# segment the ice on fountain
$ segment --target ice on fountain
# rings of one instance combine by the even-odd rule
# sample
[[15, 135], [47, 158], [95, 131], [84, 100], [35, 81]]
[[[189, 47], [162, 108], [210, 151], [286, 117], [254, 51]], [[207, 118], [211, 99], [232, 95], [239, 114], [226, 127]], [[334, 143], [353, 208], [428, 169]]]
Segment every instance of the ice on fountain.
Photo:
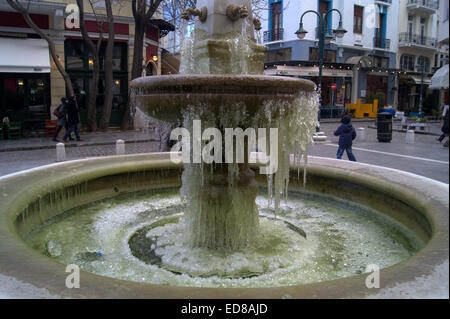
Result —
[[[184, 211], [177, 190], [161, 191], [157, 194], [145, 192], [98, 202], [77, 208], [55, 218], [31, 233], [27, 240], [29, 245], [45, 253], [47, 243], [51, 241], [61, 245], [61, 255], [52, 257], [56, 261], [67, 264], [78, 263], [81, 269], [104, 276], [133, 281], [167, 285], [201, 287], [274, 287], [312, 283], [362, 274], [368, 264], [378, 264], [381, 269], [397, 263], [414, 254], [424, 243], [415, 242], [414, 236], [406, 229], [402, 229], [382, 218], [378, 218], [376, 213], [366, 213], [356, 206], [323, 199], [304, 197], [299, 198], [293, 197], [280, 204], [279, 220], [274, 220], [265, 207], [265, 197], [258, 197], [256, 202], [263, 215], [260, 222], [260, 230], [254, 243], [243, 249], [235, 251], [202, 247], [190, 248], [184, 241], [184, 221], [176, 222]], [[130, 238], [138, 231], [151, 225], [155, 226], [144, 233], [143, 239], [148, 237], [157, 239], [153, 247], [156, 254], [162, 261], [162, 265], [148, 264], [135, 257], [130, 250]], [[308, 240], [283, 224], [285, 220], [303, 229], [308, 235]], [[99, 251], [105, 253], [99, 258], [83, 258], [86, 252]]]
[[[245, 247], [255, 240], [258, 232], [258, 210], [253, 200], [256, 196], [256, 187], [238, 187], [240, 170], [247, 169], [237, 164], [217, 165], [201, 164], [185, 164], [182, 180], [182, 196], [187, 202], [186, 219], [187, 223], [186, 234], [188, 242], [194, 247], [225, 248], [233, 250]], [[196, 104], [186, 106], [183, 111], [184, 126], [194, 137], [193, 120], [201, 120], [204, 127], [231, 128], [245, 127], [252, 128], [256, 131], [260, 128], [278, 128], [278, 169], [274, 177], [268, 175], [269, 203], [273, 202], [278, 213], [282, 194], [287, 197], [289, 184], [290, 154], [296, 152], [297, 166], [302, 158], [306, 161], [308, 147], [317, 126], [318, 98], [316, 92], [303, 92], [299, 91], [293, 102], [286, 102], [281, 95], [278, 100], [276, 96], [261, 105], [261, 112], [250, 117], [244, 104], [235, 102], [219, 104], [217, 113], [211, 112], [213, 102], [201, 100]], [[181, 73], [188, 74], [222, 73], [245, 74], [251, 73], [249, 65], [255, 45], [247, 33], [249, 26], [248, 19], [243, 19], [240, 30], [219, 36], [211, 41], [213, 46], [225, 51], [230, 60], [226, 63], [216, 63], [204, 60], [205, 41], [205, 31], [201, 29], [194, 30], [190, 37], [185, 38], [182, 45]], [[259, 145], [259, 148], [266, 149], [269, 154], [270, 147]], [[226, 176], [218, 170], [227, 170]], [[227, 182], [219, 180], [227, 177]], [[200, 140], [192, 142], [200, 144]], [[200, 148], [204, 148], [204, 142]], [[266, 140], [270, 141], [269, 135]]]

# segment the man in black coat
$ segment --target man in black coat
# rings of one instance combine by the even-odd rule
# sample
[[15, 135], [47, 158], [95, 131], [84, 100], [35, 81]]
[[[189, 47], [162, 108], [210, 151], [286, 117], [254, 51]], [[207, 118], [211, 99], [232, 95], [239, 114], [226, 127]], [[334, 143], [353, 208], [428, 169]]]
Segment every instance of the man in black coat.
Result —
[[70, 137], [72, 132], [74, 132], [76, 136], [77, 141], [82, 141], [82, 140], [79, 135], [78, 129], [79, 119], [79, 114], [78, 109], [76, 103], [76, 98], [77, 97], [73, 96], [69, 99], [69, 103], [67, 105], [67, 115], [68, 127], [69, 127], [63, 139], [64, 143], [68, 143], [67, 142]]
[[444, 108], [443, 121], [443, 125], [441, 129], [441, 130], [443, 134], [438, 138], [437, 139], [438, 142], [441, 143], [449, 133], [449, 108], [447, 104]]
[[334, 134], [335, 136], [339, 136], [339, 146], [337, 154], [337, 159], [342, 159], [342, 156], [345, 150], [347, 153], [347, 155], [350, 161], [356, 162], [356, 159], [352, 151], [353, 140], [356, 139], [356, 131], [352, 125], [350, 116], [345, 115], [342, 120], [342, 125], [338, 128]]

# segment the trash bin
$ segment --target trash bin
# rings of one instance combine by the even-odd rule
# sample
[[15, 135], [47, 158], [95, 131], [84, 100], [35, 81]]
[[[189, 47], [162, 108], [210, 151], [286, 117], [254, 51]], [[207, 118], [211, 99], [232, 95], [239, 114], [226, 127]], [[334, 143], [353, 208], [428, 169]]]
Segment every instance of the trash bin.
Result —
[[388, 143], [392, 141], [392, 114], [390, 113], [379, 113], [377, 119], [377, 137], [379, 142], [384, 142]]

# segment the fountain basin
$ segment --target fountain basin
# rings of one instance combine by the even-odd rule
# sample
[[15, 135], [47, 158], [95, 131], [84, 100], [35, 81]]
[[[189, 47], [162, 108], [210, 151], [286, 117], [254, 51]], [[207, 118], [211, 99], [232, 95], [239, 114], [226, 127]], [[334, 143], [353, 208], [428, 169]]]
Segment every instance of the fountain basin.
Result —
[[[0, 274], [9, 278], [14, 278], [35, 288], [44, 288], [52, 295], [60, 297], [113, 298], [344, 298], [367, 297], [393, 288], [415, 283], [418, 277], [430, 275], [441, 265], [448, 262], [448, 185], [403, 172], [373, 166], [319, 158], [311, 158], [308, 168], [308, 182], [306, 191], [343, 199], [348, 199], [374, 208], [405, 226], [426, 242], [425, 247], [412, 257], [391, 267], [381, 270], [381, 289], [367, 289], [365, 285], [366, 275], [307, 285], [258, 289], [232, 288], [228, 289], [175, 287], [136, 283], [103, 277], [81, 271], [81, 289], [66, 289], [65, 282], [67, 275], [65, 265], [60, 264], [30, 248], [22, 238], [49, 219], [75, 207], [98, 200], [113, 197], [119, 194], [147, 189], [180, 186], [181, 166], [171, 163], [167, 154], [153, 154], [91, 159], [52, 165], [7, 176], [0, 179], [1, 198], [0, 203]], [[297, 169], [293, 167], [290, 190], [302, 192], [302, 181], [296, 179]], [[259, 181], [263, 186], [266, 180], [259, 177]], [[31, 298], [34, 288], [29, 288]]]
[[181, 119], [183, 110], [190, 106], [205, 107], [204, 112], [211, 112], [219, 115], [219, 108], [242, 103], [249, 117], [261, 111], [261, 106], [267, 101], [292, 101], [297, 97], [299, 92], [311, 92], [315, 90], [315, 84], [308, 80], [283, 77], [275, 77], [259, 75], [207, 74], [199, 75], [168, 75], [138, 78], [132, 81], [130, 87], [133, 93], [134, 104], [139, 106], [140, 110], [148, 115], [163, 121], [176, 121]]

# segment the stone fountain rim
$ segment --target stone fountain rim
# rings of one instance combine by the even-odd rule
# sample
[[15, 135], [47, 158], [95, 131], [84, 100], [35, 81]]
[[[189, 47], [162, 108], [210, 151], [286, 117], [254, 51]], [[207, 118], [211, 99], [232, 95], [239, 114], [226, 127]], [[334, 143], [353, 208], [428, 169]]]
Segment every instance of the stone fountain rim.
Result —
[[280, 76], [252, 75], [218, 74], [192, 74], [188, 75], [181, 74], [173, 75], [150, 76], [138, 78], [132, 81], [129, 88], [171, 87], [178, 87], [182, 86], [186, 87], [191, 86], [202, 86], [215, 87], [219, 86], [228, 87], [258, 87], [281, 88], [293, 88], [308, 91], [312, 91], [316, 90], [316, 84], [310, 80]]
[[[449, 185], [405, 172], [365, 164], [310, 157], [308, 169], [312, 172], [365, 185], [369, 185], [380, 191], [398, 192], [400, 197], [425, 210], [425, 216], [433, 228], [432, 237], [425, 247], [414, 256], [398, 264], [381, 270], [383, 289], [366, 289], [364, 275], [320, 283], [297, 286], [273, 288], [229, 288], [225, 289], [207, 288], [173, 287], [138, 283], [109, 278], [81, 272], [82, 283], [80, 289], [67, 289], [64, 284], [67, 276], [64, 265], [59, 264], [35, 251], [23, 242], [15, 230], [11, 211], [14, 205], [14, 196], [0, 197], [0, 276], [7, 277], [9, 282], [19, 282], [19, 290], [25, 285], [32, 295], [33, 291], [46, 291], [46, 297], [99, 298], [185, 298], [228, 299], [245, 298], [249, 299], [282, 298], [362, 298], [400, 287], [413, 285], [423, 287], [423, 282], [417, 280], [436, 271], [437, 267], [448, 261], [448, 242], [449, 236], [448, 213], [449, 202], [448, 195]], [[141, 169], [180, 169], [179, 165], [174, 164], [167, 159], [167, 154], [142, 154], [114, 157], [87, 159], [50, 165], [6, 176], [0, 178], [0, 190], [5, 193], [8, 183], [26, 182], [30, 183], [35, 182], [33, 193], [25, 189], [21, 195], [15, 194], [16, 199], [31, 193], [36, 197], [42, 190], [41, 181], [51, 178], [56, 185], [60, 185], [62, 177], [76, 183], [88, 176], [92, 179], [117, 173], [116, 169], [122, 172], [133, 171]], [[68, 178], [67, 172], [78, 172], [78, 176]]]

